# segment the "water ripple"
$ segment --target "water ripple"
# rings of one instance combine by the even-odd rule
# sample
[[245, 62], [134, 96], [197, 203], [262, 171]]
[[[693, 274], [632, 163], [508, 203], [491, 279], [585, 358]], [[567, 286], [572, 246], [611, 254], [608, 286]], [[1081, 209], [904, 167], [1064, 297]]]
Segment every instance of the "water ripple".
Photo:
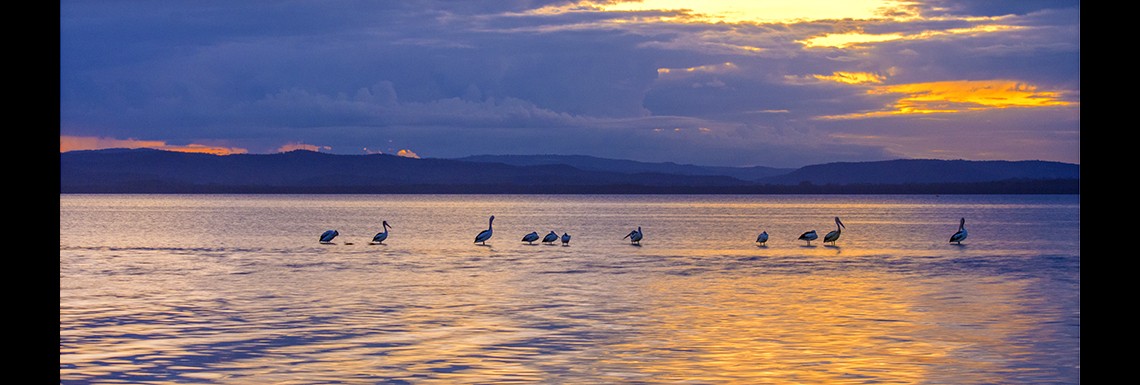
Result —
[[[660, 197], [631, 210], [629, 197], [600, 198], [542, 197], [563, 204], [538, 216], [522, 197], [483, 197], [475, 207], [461, 198], [405, 197], [381, 206], [377, 201], [393, 197], [274, 197], [281, 207], [221, 210], [231, 197], [204, 197], [207, 219], [186, 222], [192, 200], [183, 200], [176, 220], [164, 219], [162, 201], [115, 210], [133, 199], [119, 196], [108, 202], [86, 197], [99, 211], [61, 201], [60, 294], [60, 384], [267, 384], [360, 383], [365, 384], [612, 383], [991, 384], [1079, 384], [1080, 322], [1079, 219], [1074, 242], [1037, 241], [1016, 243], [988, 241], [986, 225], [1010, 216], [1014, 232], [1032, 238], [1042, 224], [1072, 223], [1065, 205], [1012, 204], [1016, 199], [1000, 197], [1000, 204], [956, 200], [950, 205], [895, 197], [866, 207], [819, 196], [772, 205], [746, 197], [720, 197], [717, 204], [680, 204]], [[969, 247], [946, 246], [944, 229], [929, 230], [932, 241], [909, 240], [935, 217], [957, 218], [961, 209], [992, 217], [974, 219]], [[799, 244], [789, 236], [813, 224], [793, 221], [817, 216], [824, 222], [840, 209], [848, 227], [838, 247]], [[710, 221], [678, 238], [678, 223], [714, 218], [732, 228], [750, 228], [758, 218], [782, 218], [767, 228], [773, 239], [767, 247], [755, 247], [751, 233], [736, 243]], [[566, 225], [575, 236], [573, 247], [521, 246], [515, 237], [552, 222]], [[474, 231], [484, 227], [486, 211], [498, 212], [504, 235], [484, 247], [470, 244]], [[366, 245], [379, 211], [397, 227], [386, 245]], [[316, 245], [312, 232], [335, 222], [350, 245]], [[639, 224], [647, 230], [642, 247], [631, 247], [620, 235]], [[122, 227], [163, 229], [124, 239], [107, 236]], [[415, 228], [439, 229], [435, 234], [413, 235]]]

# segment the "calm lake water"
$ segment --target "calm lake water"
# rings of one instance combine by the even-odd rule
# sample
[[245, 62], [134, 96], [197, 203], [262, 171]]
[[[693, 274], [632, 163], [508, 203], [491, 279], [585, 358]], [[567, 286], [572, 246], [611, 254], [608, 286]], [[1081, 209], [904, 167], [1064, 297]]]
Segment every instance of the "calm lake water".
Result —
[[[593, 384], [634, 383], [736, 384], [1075, 384], [1080, 382], [1080, 196], [993, 196], [353, 195], [60, 195], [60, 384], [401, 384], [536, 383]], [[521, 243], [525, 233], [570, 233], [570, 246]], [[835, 215], [847, 225], [835, 246], [822, 244], [823, 235], [835, 228]], [[947, 242], [963, 216], [970, 236], [961, 246]], [[494, 214], [494, 237], [484, 247], [472, 242]], [[384, 245], [368, 244], [385, 219], [393, 227]], [[639, 247], [621, 238], [640, 225], [646, 234]], [[340, 231], [333, 245], [320, 245], [317, 237], [328, 228]], [[809, 246], [795, 238], [813, 228], [821, 237]], [[761, 230], [771, 235], [766, 247], [754, 243]]]

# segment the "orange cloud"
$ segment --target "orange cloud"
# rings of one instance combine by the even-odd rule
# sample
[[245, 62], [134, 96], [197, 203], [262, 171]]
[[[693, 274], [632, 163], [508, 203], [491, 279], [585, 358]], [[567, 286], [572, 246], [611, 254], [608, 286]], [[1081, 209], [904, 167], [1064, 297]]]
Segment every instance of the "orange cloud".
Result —
[[247, 149], [241, 148], [211, 146], [199, 144], [180, 145], [170, 145], [163, 141], [93, 137], [70, 136], [60, 135], [60, 153], [79, 150], [92, 150], [114, 148], [127, 148], [131, 149], [144, 148], [158, 149], [170, 151], [198, 153], [206, 153], [218, 155], [226, 155], [247, 153]]
[[396, 154], [397, 156], [420, 159], [420, 157], [414, 152], [410, 150], [406, 149], [400, 149]]
[[1061, 100], [1061, 92], [1038, 90], [1037, 86], [1010, 80], [995, 80], [967, 81], [963, 80], [878, 86], [867, 91], [870, 95], [900, 94], [899, 99], [888, 109], [880, 111], [822, 117], [822, 119], [851, 119], [920, 114], [952, 113], [1011, 108], [1039, 108], [1071, 105], [1073, 103]]
[[297, 150], [304, 150], [318, 152], [323, 149], [324, 150], [329, 150], [333, 149], [329, 146], [320, 146], [302, 143], [288, 143], [278, 148], [276, 152], [287, 152]]

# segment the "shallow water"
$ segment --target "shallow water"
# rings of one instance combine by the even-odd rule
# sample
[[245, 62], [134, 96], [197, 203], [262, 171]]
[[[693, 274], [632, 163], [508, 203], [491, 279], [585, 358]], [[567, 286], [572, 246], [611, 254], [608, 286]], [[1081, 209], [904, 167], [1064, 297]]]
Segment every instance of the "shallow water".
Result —
[[[1025, 384], [1080, 383], [1080, 196], [842, 196], [274, 195], [65, 195], [60, 196], [60, 382], [153, 384], [474, 383], [614, 383]], [[526, 232], [572, 234], [570, 246], [521, 243]], [[847, 225], [835, 246], [821, 243], [837, 215]], [[494, 236], [484, 247], [471, 242], [495, 214]], [[947, 243], [963, 216], [971, 236], [961, 245]], [[393, 226], [384, 245], [368, 244], [384, 219]], [[317, 237], [328, 228], [341, 232], [334, 245], [319, 245]], [[638, 247], [621, 238], [640, 225], [646, 236]], [[821, 237], [809, 246], [795, 238], [813, 228]], [[754, 243], [760, 230], [771, 234], [767, 246]]]

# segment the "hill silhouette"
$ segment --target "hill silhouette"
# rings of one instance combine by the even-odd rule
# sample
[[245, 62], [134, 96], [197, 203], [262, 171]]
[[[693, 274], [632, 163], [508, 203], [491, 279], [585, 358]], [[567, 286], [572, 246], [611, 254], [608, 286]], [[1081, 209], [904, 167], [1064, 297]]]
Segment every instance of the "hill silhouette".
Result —
[[145, 149], [109, 149], [60, 153], [60, 193], [703, 193], [770, 194], [794, 193], [919, 194], [956, 193], [1079, 194], [1079, 165], [1037, 161], [1010, 162], [989, 161], [902, 160], [814, 165], [792, 170], [757, 167], [716, 167], [627, 161], [578, 156], [488, 156], [459, 159], [419, 159], [380, 154], [364, 155], [338, 155], [301, 150], [272, 154], [213, 155]]

